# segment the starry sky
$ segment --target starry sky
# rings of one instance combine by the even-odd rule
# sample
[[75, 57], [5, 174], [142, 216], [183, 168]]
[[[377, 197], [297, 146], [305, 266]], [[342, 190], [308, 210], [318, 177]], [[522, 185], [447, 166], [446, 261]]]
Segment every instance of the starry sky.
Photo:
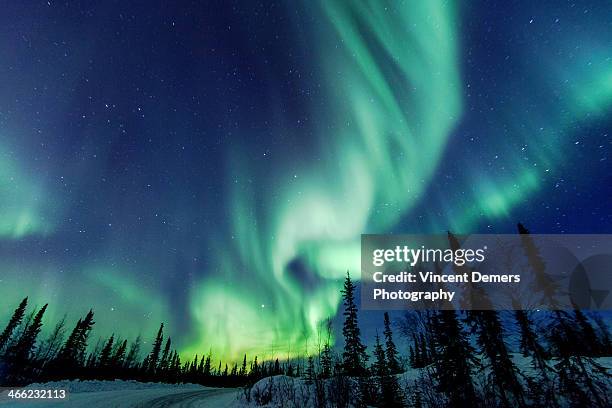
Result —
[[5, 1], [0, 18], [0, 320], [4, 321], [22, 297], [28, 295], [34, 304], [50, 303], [47, 320], [53, 322], [65, 313], [74, 320], [92, 307], [96, 312], [96, 335], [151, 336], [164, 320], [181, 352], [208, 352], [233, 360], [245, 352], [266, 356], [301, 353], [314, 342], [320, 322], [338, 313], [340, 282], [347, 269], [359, 274], [359, 235], [365, 233], [513, 232], [518, 220], [537, 233], [609, 233], [612, 229], [612, 167], [610, 161], [612, 110], [612, 4], [608, 2], [535, 2], [367, 1], [207, 2], [43, 1]]

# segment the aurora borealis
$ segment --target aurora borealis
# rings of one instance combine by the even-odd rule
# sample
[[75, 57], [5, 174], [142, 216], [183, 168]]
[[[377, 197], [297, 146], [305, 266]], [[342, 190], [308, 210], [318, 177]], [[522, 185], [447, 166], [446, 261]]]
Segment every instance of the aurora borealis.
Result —
[[612, 225], [610, 164], [612, 91], [612, 4], [543, 2], [509, 4], [389, 1], [331, 1], [274, 3], [218, 2], [191, 4], [106, 2], [65, 4], [53, 2], [12, 2], [1, 14], [0, 59], [0, 286], [2, 322], [23, 296], [50, 305], [47, 317], [51, 321], [67, 312], [72, 319], [94, 307], [97, 336], [116, 331], [125, 336], [151, 336], [163, 320], [182, 351], [190, 353], [212, 352], [233, 360], [247, 352], [265, 357], [304, 353], [316, 341], [319, 324], [338, 313], [341, 280], [347, 269], [358, 274], [360, 233], [511, 232], [519, 219], [538, 233], [609, 232]]

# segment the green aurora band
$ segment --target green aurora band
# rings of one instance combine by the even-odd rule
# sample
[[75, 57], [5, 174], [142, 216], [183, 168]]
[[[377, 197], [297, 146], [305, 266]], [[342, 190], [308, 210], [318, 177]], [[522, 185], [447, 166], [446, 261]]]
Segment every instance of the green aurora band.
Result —
[[[584, 39], [561, 35], [553, 40], [577, 50], [573, 60], [527, 48], [518, 59], [532, 62], [538, 53], [538, 67], [524, 67], [530, 82], [546, 90], [544, 94], [532, 95], [526, 90], [521, 98], [491, 107], [488, 133], [491, 162], [503, 159], [504, 173], [487, 173], [487, 163], [447, 154], [455, 132], [464, 117], [463, 102], [471, 90], [461, 74], [461, 8], [447, 1], [400, 2], [321, 0], [318, 4], [306, 3], [302, 12], [318, 23], [306, 35], [317, 56], [315, 71], [321, 86], [317, 104], [311, 107], [316, 144], [311, 151], [297, 151], [295, 162], [279, 161], [267, 167], [255, 162], [247, 147], [236, 147], [227, 160], [227, 230], [210, 234], [217, 257], [203, 276], [185, 284], [189, 291], [189, 333], [175, 337], [183, 353], [191, 354], [212, 351], [216, 358], [237, 361], [246, 353], [263, 359], [301, 355], [315, 350], [321, 324], [339, 310], [341, 281], [348, 269], [358, 279], [360, 233], [386, 233], [410, 217], [423, 217], [431, 232], [450, 230], [463, 233], [487, 221], [515, 222], [509, 218], [512, 209], [523, 204], [562, 168], [563, 145], [572, 139], [573, 123], [594, 121], [608, 114], [612, 103], [612, 61], [605, 35]], [[25, 260], [3, 260], [2, 290], [8, 304], [17, 304], [25, 286], [32, 300], [51, 303], [46, 319], [54, 323], [64, 311], [61, 301], [76, 292], [81, 296], [69, 298], [70, 313], [84, 313], [90, 306], [96, 310], [96, 337], [116, 331], [131, 338], [140, 333], [151, 337], [162, 319], [171, 333], [179, 323], [170, 301], [152, 277], [142, 281], [147, 265], [130, 264], [119, 257], [113, 263], [81, 261], [78, 280], [55, 274], [65, 266], [36, 258]], [[53, 235], [61, 220], [62, 208], [53, 208], [57, 191], [20, 167], [9, 145], [0, 137], [0, 239], [6, 242]], [[445, 160], [457, 161], [455, 181], [463, 199], [447, 202], [444, 190], [436, 188], [436, 172]], [[112, 254], [130, 244], [113, 235], [105, 250]], [[417, 214], [415, 209], [427, 202], [433, 203], [431, 211]], [[292, 133], [292, 127], [277, 124], [276, 133]], [[519, 144], [508, 145], [506, 135], [512, 135]], [[536, 102], [543, 97], [551, 100], [544, 107]], [[518, 84], [510, 82], [499, 86], [510, 88]], [[2, 310], [0, 316], [4, 320], [10, 312]]]
[[[319, 158], [300, 168], [299, 174], [280, 181], [264, 174], [258, 182], [269, 185], [262, 191], [275, 191], [262, 197], [237, 182], [254, 176], [245, 153], [234, 156], [233, 169], [241, 169], [228, 182], [236, 185], [232, 197], [232, 238], [228, 243], [229, 252], [219, 250], [218, 273], [205, 279], [192, 292], [192, 311], [198, 331], [194, 342], [185, 350], [191, 353], [210, 347], [216, 353], [238, 361], [244, 352], [270, 358], [303, 355], [315, 351], [323, 322], [338, 311], [341, 283], [348, 269], [358, 278], [360, 266], [359, 237], [362, 232], [387, 232], [422, 199], [445, 202], [444, 197], [423, 197], [461, 114], [464, 88], [460, 78], [457, 37], [458, 9], [448, 2], [401, 2], [399, 8], [391, 11], [380, 1], [323, 1], [314, 19], [325, 22], [315, 36], [327, 92], [326, 113], [332, 122], [319, 127]], [[490, 179], [479, 165], [470, 165], [470, 158], [460, 158], [466, 171], [465, 185], [472, 186], [464, 202], [449, 203], [446, 214], [429, 214], [431, 231], [466, 231], [484, 218], [490, 220], [507, 217], [511, 208], [537, 189], [544, 173], [551, 172], [562, 153], [549, 142], [539, 149], [537, 141], [563, 137], [566, 123], [578, 117], [603, 114], [612, 100], [610, 60], [589, 74], [588, 84], [566, 89], [566, 106], [548, 118], [534, 117], [531, 122], [507, 131], [519, 132], [528, 147], [524, 159], [508, 165], [507, 178]], [[288, 266], [298, 258], [303, 266], [298, 278]], [[294, 175], [295, 167], [277, 173]], [[542, 122], [550, 126], [541, 130]]]
[[34, 179], [19, 167], [17, 162], [6, 148], [0, 144], [0, 197], [2, 197], [0, 204], [0, 239], [17, 239], [34, 234], [46, 235], [52, 231], [53, 227], [49, 222], [44, 210], [44, 192], [39, 184], [33, 181]]

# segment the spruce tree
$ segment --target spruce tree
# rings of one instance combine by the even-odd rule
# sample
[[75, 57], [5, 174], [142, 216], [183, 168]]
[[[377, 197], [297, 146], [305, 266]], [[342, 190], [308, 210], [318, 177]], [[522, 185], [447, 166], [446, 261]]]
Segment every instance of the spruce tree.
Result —
[[352, 282], [348, 271], [342, 292], [345, 310], [344, 313], [345, 319], [342, 332], [345, 340], [343, 356], [343, 371], [345, 375], [352, 376], [362, 376], [366, 374], [366, 362], [368, 358], [366, 351], [366, 346], [362, 343], [358, 323], [357, 309], [354, 297], [354, 292], [356, 287]]
[[203, 376], [206, 377], [210, 376], [211, 372], [211, 356], [210, 351], [209, 353], [206, 357], [203, 368], [202, 373]]
[[331, 377], [332, 373], [332, 360], [331, 349], [328, 341], [323, 345], [323, 350], [321, 356], [321, 374], [322, 378], [327, 378]]
[[201, 375], [204, 373], [205, 357], [206, 356], [202, 355], [199, 365], [197, 369], [198, 374]]
[[157, 369], [160, 354], [163, 341], [163, 328], [165, 324], [161, 323], [158, 332], [154, 341], [152, 349], [149, 355], [148, 364], [145, 368], [149, 373], [154, 373]]
[[590, 357], [594, 357], [599, 355], [600, 347], [600, 343], [598, 338], [593, 327], [583, 312], [578, 309], [574, 309], [574, 316], [576, 322], [577, 322], [580, 329], [580, 333], [582, 353]]
[[194, 357], [193, 361], [191, 362], [189, 366], [189, 371], [188, 369], [191, 378], [194, 380], [198, 371], [198, 357], [197, 353]]
[[557, 391], [575, 406], [585, 406], [604, 407], [609, 406], [608, 392], [610, 380], [610, 375], [605, 368], [588, 355], [584, 356], [581, 348], [582, 334], [578, 329], [579, 325], [572, 314], [562, 310], [555, 310], [555, 318], [547, 328], [548, 338], [553, 354], [556, 358], [555, 368], [559, 378]]
[[540, 406], [548, 406], [555, 407], [559, 405], [554, 391], [553, 380], [554, 371], [547, 361], [549, 356], [544, 347], [540, 342], [536, 333], [533, 322], [528, 311], [520, 310], [516, 310], [514, 313], [517, 324], [518, 324], [520, 337], [519, 342], [519, 350], [523, 356], [531, 359], [531, 365], [534, 370], [534, 375], [526, 377], [528, 393], [533, 405]]
[[[478, 305], [480, 310], [472, 310], [467, 312], [468, 320], [477, 336], [477, 343], [489, 363], [487, 367], [490, 371], [489, 380], [490, 388], [488, 393], [496, 403], [508, 408], [515, 406], [524, 406], [525, 402], [522, 386], [518, 378], [519, 374], [517, 367], [513, 363], [504, 340], [504, 333], [500, 318], [485, 290], [479, 284], [471, 283], [469, 287], [472, 306]], [[452, 233], [448, 231], [449, 246], [455, 252], [460, 249], [460, 242]], [[458, 266], [453, 263], [453, 268], [457, 274], [470, 273], [468, 265]]]
[[174, 355], [174, 357], [171, 371], [172, 373], [172, 377], [174, 382], [178, 382], [180, 374], [181, 374], [181, 363], [180, 356], [175, 350]]
[[389, 367], [390, 374], [397, 374], [402, 371], [400, 366], [399, 359], [399, 354], [393, 340], [393, 334], [391, 328], [389, 316], [388, 312], [384, 312], [384, 331], [386, 350], [386, 356]]
[[314, 360], [312, 356], [308, 356], [307, 361], [307, 363], [305, 371], [305, 379], [306, 384], [311, 385], [314, 381], [316, 377], [315, 369], [314, 364]]
[[112, 353], [114, 342], [114, 333], [108, 340], [105, 344], [100, 353], [98, 361], [98, 367], [101, 369], [103, 373], [108, 370], [111, 364]]
[[555, 369], [558, 375], [558, 387], [556, 391], [574, 406], [589, 406], [604, 407], [609, 405], [608, 391], [610, 380], [610, 375], [605, 368], [588, 355], [590, 346], [586, 345], [586, 354], [583, 349], [584, 336], [592, 340], [591, 327], [578, 309], [572, 314], [560, 308], [555, 297], [559, 290], [558, 286], [546, 272], [546, 265], [535, 242], [530, 236], [530, 232], [519, 222], [518, 227], [524, 252], [536, 279], [536, 287], [541, 293], [545, 301], [553, 310], [553, 317], [549, 323], [546, 331], [552, 354], [556, 357]]
[[598, 329], [598, 334], [600, 349], [600, 356], [612, 356], [612, 342], [610, 338], [610, 331], [608, 325], [604, 321], [600, 313], [595, 312], [591, 315]]
[[18, 307], [15, 310], [12, 316], [7, 325], [3, 331], [0, 335], [0, 351], [2, 351], [7, 344], [11, 337], [14, 331], [21, 322], [25, 313], [27, 305], [28, 298], [26, 296], [20, 303]]
[[516, 310], [514, 313], [516, 321], [519, 327], [519, 332], [520, 336], [519, 343], [519, 349], [524, 357], [533, 357], [534, 361], [534, 368], [541, 369], [546, 365], [547, 354], [544, 348], [540, 343], [536, 334], [533, 322], [528, 311], [522, 310]]
[[104, 340], [100, 337], [97, 341], [95, 346], [91, 352], [90, 352], [85, 360], [84, 367], [89, 369], [90, 373], [95, 368], [97, 368], [97, 363], [100, 352], [104, 345]]
[[56, 325], [51, 333], [43, 343], [42, 345], [38, 347], [37, 354], [37, 358], [45, 364], [49, 361], [53, 359], [61, 346], [64, 337], [65, 331], [65, 325], [66, 315], [64, 315], [60, 321]]
[[89, 336], [94, 324], [93, 318], [94, 314], [91, 309], [81, 323], [79, 334], [77, 337], [76, 348], [76, 357], [78, 362], [82, 362], [84, 358], [85, 353], [87, 349], [87, 343]]
[[380, 338], [377, 332], [375, 339], [374, 356], [375, 360], [372, 367], [372, 373], [379, 377], [385, 376], [389, 373], [389, 369], [384, 350], [380, 342]]
[[89, 334], [95, 323], [93, 320], [94, 313], [91, 309], [84, 318], [79, 320], [61, 349], [53, 363], [53, 372], [56, 377], [73, 378], [78, 374], [78, 370], [84, 366], [85, 354], [87, 347], [87, 342]]
[[428, 346], [424, 333], [421, 332], [419, 336], [419, 343], [421, 348], [420, 353], [421, 363], [422, 367], [424, 367], [430, 364], [430, 357], [429, 353]]
[[141, 337], [142, 336], [138, 335], [135, 340], [131, 343], [129, 351], [124, 361], [124, 367], [129, 369], [134, 367], [138, 364], [141, 345]]
[[42, 319], [47, 307], [46, 303], [36, 314], [32, 321], [24, 331], [19, 338], [7, 351], [7, 360], [9, 361], [11, 376], [22, 376], [32, 369], [31, 362], [31, 355], [34, 349], [37, 337], [40, 332], [42, 325]]
[[421, 351], [419, 337], [416, 333], [413, 337], [413, 345], [411, 348], [413, 351], [413, 367], [416, 368], [420, 368], [424, 367]]
[[433, 322], [435, 333], [436, 361], [434, 361], [435, 375], [438, 384], [437, 389], [447, 397], [449, 406], [458, 407], [476, 405], [477, 398], [472, 377], [473, 368], [475, 361], [473, 356], [474, 350], [470, 344], [466, 334], [454, 310], [441, 310]]
[[487, 359], [490, 372], [490, 377], [492, 388], [492, 394], [494, 399], [499, 399], [499, 404], [508, 408], [518, 406], [525, 406], [524, 393], [519, 378], [519, 373], [517, 368], [513, 363], [504, 340], [504, 333], [502, 325], [497, 312], [493, 310], [480, 310], [469, 312], [469, 321], [477, 335], [477, 342], [483, 354]]
[[412, 408], [422, 408], [423, 406], [421, 394], [421, 392], [418, 386], [415, 381], [415, 387], [413, 393], [412, 404]]
[[290, 377], [292, 377], [295, 375], [293, 366], [291, 362], [288, 362], [285, 372], [285, 376], [286, 375]]
[[376, 377], [379, 393], [379, 400], [382, 406], [387, 407], [404, 407], [404, 399], [399, 387], [396, 377], [390, 373], [389, 366], [385, 351], [382, 346], [379, 337], [377, 333], [375, 343], [374, 354], [375, 360], [372, 368], [372, 372]]
[[561, 309], [556, 298], [559, 291], [559, 286], [546, 271], [546, 265], [540, 253], [539, 249], [530, 235], [530, 231], [519, 222], [517, 226], [520, 236], [521, 244], [529, 265], [533, 274], [535, 292], [540, 294], [544, 303], [549, 305], [551, 310], [557, 310]]
[[244, 357], [243, 362], [238, 375], [242, 377], [246, 375], [247, 371], [247, 356], [245, 353]]
[[416, 357], [413, 345], [409, 346], [409, 361], [410, 367], [414, 368], [418, 368], [417, 365], [416, 361]]
[[111, 362], [111, 367], [114, 369], [120, 369], [124, 364], [124, 359], [126, 355], [127, 343], [127, 339], [125, 339], [116, 350], [112, 357]]
[[168, 337], [165, 343], [164, 349], [162, 355], [159, 365], [159, 370], [163, 372], [164, 371], [168, 369], [171, 347], [172, 342], [170, 337]]

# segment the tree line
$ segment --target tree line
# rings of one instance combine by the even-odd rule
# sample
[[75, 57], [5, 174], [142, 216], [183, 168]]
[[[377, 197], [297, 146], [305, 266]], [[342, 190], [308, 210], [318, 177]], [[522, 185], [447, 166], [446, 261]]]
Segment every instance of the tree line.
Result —
[[[127, 379], [173, 383], [194, 383], [213, 386], [250, 387], [262, 378], [280, 375], [300, 378], [317, 393], [317, 400], [323, 408], [333, 399], [332, 406], [429, 407], [462, 406], [530, 407], [593, 406], [605, 407], [610, 405], [611, 375], [598, 361], [599, 357], [612, 356], [612, 346], [609, 329], [600, 315], [579, 310], [533, 311], [518, 310], [510, 312], [438, 310], [409, 312], [395, 324], [409, 344], [405, 354], [400, 353], [394, 339], [393, 327], [388, 313], [384, 313], [381, 333], [377, 333], [371, 354], [362, 339], [355, 296], [356, 287], [348, 272], [342, 290], [344, 320], [342, 330], [343, 346], [337, 350], [332, 347], [331, 322], [326, 327], [327, 337], [317, 352], [300, 359], [258, 361], [257, 357], [230, 364], [215, 360], [211, 351], [183, 360], [161, 324], [148, 351], [144, 352], [140, 336], [131, 342], [113, 334], [94, 345], [90, 343], [90, 335], [95, 323], [92, 309], [67, 332], [66, 317], [62, 318], [43, 340], [40, 335], [47, 304], [27, 314], [28, 298], [22, 299], [0, 336], [0, 385], [16, 385], [64, 379]], [[519, 223], [522, 246], [531, 267], [538, 274], [543, 274], [544, 262], [527, 229]], [[519, 354], [529, 361], [529, 370], [517, 368], [509, 342], [511, 331], [516, 333]], [[449, 233], [451, 248], [459, 245], [456, 238]], [[412, 369], [414, 376], [403, 374]]]
[[182, 360], [177, 350], [173, 348], [172, 338], [164, 335], [163, 322], [153, 339], [150, 351], [142, 356], [143, 343], [140, 335], [130, 343], [114, 334], [89, 348], [90, 334], [95, 324], [93, 309], [78, 320], [70, 332], [66, 331], [66, 317], [61, 319], [46, 338], [39, 339], [47, 305], [26, 315], [28, 300], [26, 296], [18, 306], [0, 336], [0, 385], [7, 386], [25, 385], [29, 383], [68, 379], [91, 380], [112, 380], [116, 379], [178, 383], [194, 383], [211, 386], [234, 387], [256, 382], [260, 378], [282, 374], [299, 377], [301, 366], [296, 367], [294, 362], [267, 361], [259, 362], [257, 356], [248, 361], [246, 353], [241, 364], [235, 363], [229, 365], [220, 361], [213, 367], [213, 356], [211, 352], [195, 356], [191, 359]]
[[[464, 311], [448, 310], [409, 311], [399, 323], [400, 331], [410, 342], [407, 364], [418, 372], [417, 378], [400, 385], [393, 375], [397, 360], [393, 342], [387, 342], [386, 353], [377, 335], [374, 351], [375, 362], [368, 368], [366, 347], [361, 340], [357, 319], [357, 312], [353, 299], [353, 287], [348, 275], [343, 292], [345, 309], [343, 333], [345, 341], [340, 374], [360, 378], [358, 392], [352, 398], [355, 406], [474, 407], [492, 406], [497, 407], [608, 407], [611, 403], [609, 394], [612, 387], [612, 377], [606, 368], [598, 362], [598, 358], [612, 356], [612, 346], [609, 329], [600, 314], [593, 312], [588, 316], [581, 310], [528, 311], [524, 310], [509, 311], [481, 310]], [[518, 224], [522, 248], [535, 275], [546, 280], [545, 263], [528, 231], [522, 224]], [[529, 361], [529, 370], [519, 369], [509, 346], [510, 330], [517, 331], [519, 356]], [[552, 296], [559, 291], [550, 289], [552, 281], [542, 289], [549, 305], [554, 303]], [[459, 247], [459, 241], [449, 231], [448, 238], [452, 250]], [[487, 301], [485, 293], [474, 287], [481, 301]], [[388, 329], [388, 317], [385, 313], [385, 335]]]

